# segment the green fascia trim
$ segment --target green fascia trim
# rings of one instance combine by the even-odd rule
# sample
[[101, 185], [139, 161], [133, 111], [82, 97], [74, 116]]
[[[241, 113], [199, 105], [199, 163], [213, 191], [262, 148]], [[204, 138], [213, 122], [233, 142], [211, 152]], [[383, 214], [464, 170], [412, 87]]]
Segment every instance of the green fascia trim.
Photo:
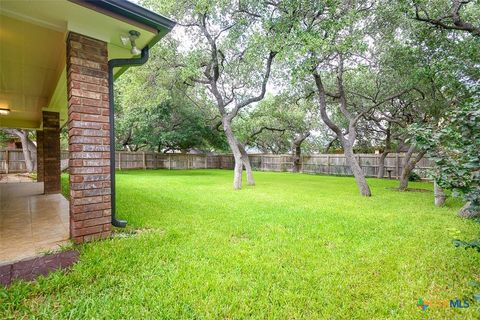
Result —
[[[176, 22], [133, 3], [125, 0], [83, 0], [84, 2], [130, 19], [155, 29], [159, 32], [157, 34], [148, 44], [149, 48], [151, 48], [163, 37], [171, 31], [176, 24]], [[114, 77], [116, 79], [128, 69], [128, 65], [124, 67], [121, 67]]]
[[84, 0], [85, 2], [90, 4], [104, 9], [111, 12], [115, 13], [133, 20], [151, 27], [158, 30], [165, 29], [169, 31], [174, 27], [176, 23], [172, 20], [151, 11], [126, 0]]
[[[148, 47], [151, 48], [162, 38], [171, 30], [159, 30], [159, 31], [155, 37], [148, 43]], [[127, 66], [123, 66], [125, 67], [121, 67], [119, 71], [115, 73], [114, 77], [114, 81], [115, 80], [119, 77], [130, 67]]]

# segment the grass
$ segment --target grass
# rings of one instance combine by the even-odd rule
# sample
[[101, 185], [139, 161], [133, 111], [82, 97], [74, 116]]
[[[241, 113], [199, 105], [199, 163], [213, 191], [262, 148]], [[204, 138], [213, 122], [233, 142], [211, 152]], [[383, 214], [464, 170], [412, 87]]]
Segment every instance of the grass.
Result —
[[[219, 170], [159, 171], [130, 171], [117, 173], [118, 216], [129, 221], [129, 228], [151, 230], [131, 237], [115, 237], [109, 240], [78, 246], [82, 257], [69, 273], [56, 272], [33, 283], [17, 282], [8, 289], [0, 289], [0, 318], [81, 319], [384, 319], [479, 319], [479, 306], [472, 304], [466, 309], [431, 307], [424, 311], [416, 307], [417, 299], [469, 299], [475, 291], [469, 282], [479, 280], [480, 254], [473, 251], [456, 248], [452, 245], [452, 233], [459, 232], [462, 239], [469, 240], [478, 236], [478, 224], [455, 217], [461, 204], [449, 198], [446, 208], [434, 208], [432, 193], [394, 191], [397, 181], [369, 179], [374, 196], [370, 199], [359, 196], [353, 178], [280, 173], [256, 172], [257, 186], [231, 191], [232, 172]], [[410, 187], [432, 189], [428, 183], [412, 183]], [[68, 177], [62, 177], [65, 186]]]

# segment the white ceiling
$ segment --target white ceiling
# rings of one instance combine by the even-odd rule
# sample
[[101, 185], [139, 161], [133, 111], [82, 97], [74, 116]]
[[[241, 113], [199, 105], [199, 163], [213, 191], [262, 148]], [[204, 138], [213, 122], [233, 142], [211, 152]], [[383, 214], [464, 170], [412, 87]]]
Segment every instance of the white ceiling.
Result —
[[132, 29], [140, 31], [141, 35], [137, 42], [138, 48], [143, 48], [156, 35], [155, 31], [147, 28], [142, 29], [137, 23], [86, 8], [66, 0], [46, 0], [42, 1], [34, 0], [0, 0], [0, 107], [8, 107], [11, 111], [9, 115], [0, 117], [0, 127], [41, 128], [41, 110], [59, 111], [63, 124], [67, 119], [67, 102], [65, 68], [66, 48], [66, 37], [69, 31], [75, 32], [107, 42], [109, 51], [109, 58], [131, 58], [130, 48], [122, 45], [119, 37]]

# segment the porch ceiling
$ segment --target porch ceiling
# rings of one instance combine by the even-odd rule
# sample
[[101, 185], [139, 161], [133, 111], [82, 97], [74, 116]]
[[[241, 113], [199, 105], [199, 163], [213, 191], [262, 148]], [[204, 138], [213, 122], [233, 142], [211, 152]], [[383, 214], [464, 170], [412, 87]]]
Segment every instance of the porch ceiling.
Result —
[[65, 50], [64, 33], [5, 16], [1, 16], [0, 33], [1, 42], [0, 51], [0, 67], [1, 71], [0, 88], [0, 107], [7, 107], [12, 110], [9, 116], [0, 116], [0, 125], [16, 127], [39, 127], [42, 108], [47, 107], [54, 91], [62, 70], [65, 65]]
[[[8, 108], [11, 112], [7, 115], [0, 115], [0, 127], [42, 129], [41, 114], [43, 110], [60, 112], [61, 126], [67, 121], [66, 58], [66, 38], [70, 30], [108, 43], [109, 58], [131, 58], [130, 46], [123, 46], [119, 36], [133, 29], [142, 33], [136, 43], [138, 48], [153, 44], [172, 28], [174, 23], [167, 19], [147, 11], [126, 1], [116, 0], [89, 1], [85, 0], [0, 0], [0, 108]], [[146, 20], [135, 18], [143, 14], [153, 14], [154, 18], [165, 19], [166, 26], [156, 27]], [[132, 9], [132, 5], [134, 10], [140, 9], [140, 13], [126, 15], [121, 13]], [[118, 73], [124, 70], [114, 70]]]

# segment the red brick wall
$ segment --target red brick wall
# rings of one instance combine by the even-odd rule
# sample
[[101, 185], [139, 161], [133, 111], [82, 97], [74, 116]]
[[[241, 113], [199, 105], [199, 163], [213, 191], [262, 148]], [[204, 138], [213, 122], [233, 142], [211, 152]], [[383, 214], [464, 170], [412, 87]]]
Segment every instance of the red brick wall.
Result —
[[43, 150], [43, 131], [36, 131], [37, 139], [37, 181], [39, 182], [43, 182], [44, 180], [44, 168], [43, 157], [44, 159]]
[[109, 122], [108, 73], [108, 64], [107, 43], [71, 32], [68, 37], [67, 44], [67, 82], [69, 113], [68, 124], [69, 136], [70, 198], [70, 229], [72, 239], [77, 243], [108, 237], [111, 229], [110, 165], [109, 140], [110, 129]]
[[43, 177], [44, 185], [44, 194], [60, 193], [61, 189], [60, 176], [60, 141], [59, 118], [59, 113], [55, 112], [49, 112], [43, 111], [43, 169], [44, 173]]

